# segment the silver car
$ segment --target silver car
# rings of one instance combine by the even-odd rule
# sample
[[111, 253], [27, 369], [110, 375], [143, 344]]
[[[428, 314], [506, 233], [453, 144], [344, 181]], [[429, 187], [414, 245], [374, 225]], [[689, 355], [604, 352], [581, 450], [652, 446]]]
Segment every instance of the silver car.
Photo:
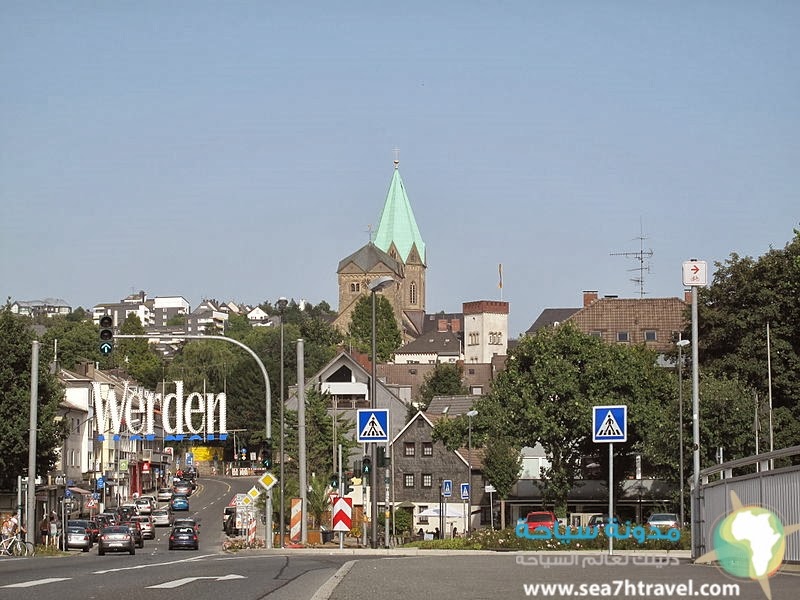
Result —
[[155, 527], [168, 526], [171, 524], [170, 519], [170, 512], [166, 509], [158, 509], [154, 510], [151, 516], [153, 523]]
[[152, 519], [149, 515], [141, 515], [139, 516], [134, 516], [131, 520], [139, 523], [142, 533], [142, 537], [145, 539], [155, 539], [155, 528], [154, 523]]

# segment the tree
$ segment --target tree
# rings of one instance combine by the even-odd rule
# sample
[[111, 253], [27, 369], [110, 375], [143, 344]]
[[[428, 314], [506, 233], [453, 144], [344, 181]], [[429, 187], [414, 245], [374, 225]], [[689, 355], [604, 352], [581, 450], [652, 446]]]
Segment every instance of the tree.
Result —
[[[794, 230], [794, 239], [781, 249], [771, 249], [760, 258], [742, 257], [734, 253], [723, 263], [716, 263], [717, 268], [711, 286], [699, 290], [698, 309], [699, 348], [702, 369], [740, 380], [756, 390], [761, 399], [769, 396], [769, 377], [767, 349], [767, 323], [770, 328], [770, 353], [773, 407], [792, 410], [796, 421], [800, 419], [800, 405], [796, 402], [800, 394], [800, 230]], [[776, 430], [776, 448], [800, 444], [797, 427], [787, 430]]]
[[[580, 332], [568, 323], [554, 328], [541, 330], [532, 336], [525, 336], [509, 354], [506, 370], [499, 375], [489, 395], [480, 398], [474, 405], [479, 414], [472, 430], [479, 429], [479, 439], [495, 440], [507, 434], [511, 445], [519, 448], [541, 444], [550, 460], [550, 466], [542, 471], [539, 483], [545, 503], [552, 505], [559, 516], [565, 514], [568, 495], [580, 478], [582, 457], [596, 453], [591, 434], [593, 405], [626, 404], [634, 419], [647, 401], [668, 403], [671, 391], [668, 373], [656, 366], [655, 355], [643, 347], [608, 344], [597, 338]], [[622, 452], [637, 440], [636, 432], [631, 431], [627, 445], [617, 445]]]
[[438, 363], [431, 372], [426, 375], [423, 382], [418, 391], [418, 401], [421, 405], [419, 410], [425, 410], [434, 396], [449, 396], [464, 395], [469, 393], [469, 391], [463, 382], [463, 366], [459, 364]]
[[88, 320], [78, 321], [68, 318], [55, 317], [41, 337], [42, 347], [42, 354], [41, 359], [50, 364], [57, 358], [59, 365], [69, 370], [73, 370], [77, 364], [84, 362], [104, 362], [99, 350], [99, 336], [98, 327]]
[[[384, 363], [389, 361], [402, 343], [402, 337], [399, 329], [390, 302], [383, 296], [376, 293], [376, 316], [375, 320], [376, 354], [377, 361]], [[347, 335], [350, 342], [357, 350], [371, 356], [372, 342], [372, 295], [361, 296], [355, 305]]]
[[[28, 319], [15, 316], [7, 305], [0, 313], [0, 488], [9, 489], [15, 485], [11, 482], [19, 475], [23, 476], [27, 474], [30, 421], [32, 343], [36, 338]], [[50, 373], [48, 364], [40, 359], [38, 368], [37, 405], [37, 475], [45, 475], [55, 464], [58, 450], [67, 436], [67, 421], [56, 421], [59, 403], [64, 396], [56, 378]]]
[[[115, 362], [118, 367], [123, 369], [140, 384], [149, 389], [156, 389], [158, 383], [162, 381], [164, 374], [164, 365], [161, 358], [150, 344], [148, 340], [143, 338], [135, 338], [133, 339], [119, 339], [113, 352]], [[134, 314], [130, 314], [121, 325], [119, 334], [142, 335], [146, 332], [138, 316]]]

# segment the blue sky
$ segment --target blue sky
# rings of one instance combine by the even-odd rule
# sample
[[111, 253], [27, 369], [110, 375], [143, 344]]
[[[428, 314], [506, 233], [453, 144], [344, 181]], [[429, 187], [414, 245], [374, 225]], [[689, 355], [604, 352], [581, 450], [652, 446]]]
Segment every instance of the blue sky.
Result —
[[582, 289], [637, 298], [638, 260], [610, 254], [653, 250], [643, 284], [648, 297], [682, 296], [681, 263], [690, 258], [722, 262], [733, 252], [754, 257], [787, 243], [800, 223], [800, 3], [791, 1], [345, 2], [343, 8], [320, 2], [6, 2], [0, 6], [0, 294], [18, 301], [60, 296], [74, 306], [116, 301], [141, 288], [154, 295], [184, 295], [194, 307], [204, 297], [256, 303], [284, 296], [337, 305], [337, 262], [363, 245], [377, 221], [392, 174], [395, 147], [400, 149], [400, 168], [428, 254], [427, 311], [458, 312], [463, 301], [500, 298], [498, 264], [503, 263], [503, 299], [511, 302], [510, 335], [526, 330], [545, 307], [580, 306]]

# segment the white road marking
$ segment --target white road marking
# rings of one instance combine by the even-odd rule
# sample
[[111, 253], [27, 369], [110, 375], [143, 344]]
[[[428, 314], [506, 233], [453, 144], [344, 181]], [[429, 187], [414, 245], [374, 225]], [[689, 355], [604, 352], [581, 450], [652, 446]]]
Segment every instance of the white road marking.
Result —
[[223, 581], [247, 578], [244, 576], [233, 574], [218, 577], [214, 576], [209, 576], [189, 577], [171, 581], [156, 585], [148, 586], [148, 589], [170, 589], [178, 587], [200, 580], [210, 580]]
[[35, 580], [2, 586], [2, 588], [25, 588], [68, 580], [71, 578], [47, 578], [45, 579]]

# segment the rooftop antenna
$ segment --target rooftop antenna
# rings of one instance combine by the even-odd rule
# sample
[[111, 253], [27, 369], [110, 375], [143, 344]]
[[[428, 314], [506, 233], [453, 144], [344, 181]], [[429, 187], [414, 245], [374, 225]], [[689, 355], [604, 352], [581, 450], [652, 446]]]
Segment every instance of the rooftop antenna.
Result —
[[650, 273], [650, 265], [648, 261], [653, 255], [653, 250], [649, 249], [645, 250], [643, 243], [647, 239], [643, 234], [643, 229], [641, 219], [640, 220], [640, 237], [634, 238], [639, 240], [640, 249], [636, 252], [625, 252], [611, 253], [610, 256], [622, 256], [635, 259], [639, 262], [639, 266], [628, 271], [638, 271], [638, 276], [629, 280], [638, 285], [640, 298], [643, 298], [646, 293], [644, 289], [644, 276], [645, 272]]
[[368, 224], [366, 232], [368, 233], [369, 241], [371, 243], [373, 242], [372, 235], [372, 231], [373, 227], [372, 224]]

